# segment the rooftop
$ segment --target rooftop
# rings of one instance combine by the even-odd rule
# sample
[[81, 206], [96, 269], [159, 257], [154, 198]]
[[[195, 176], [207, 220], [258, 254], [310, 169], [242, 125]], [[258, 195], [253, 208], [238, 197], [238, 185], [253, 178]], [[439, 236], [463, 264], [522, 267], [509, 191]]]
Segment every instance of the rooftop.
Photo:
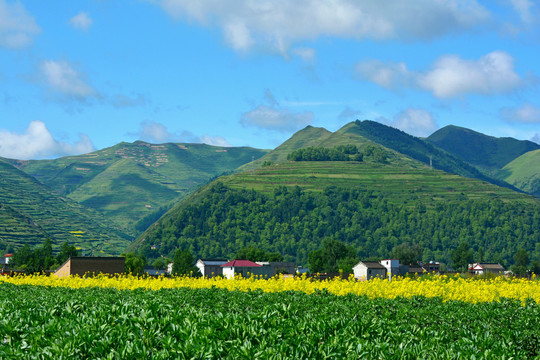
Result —
[[262, 267], [262, 265], [257, 264], [249, 260], [235, 260], [231, 261], [220, 266], [223, 267]]

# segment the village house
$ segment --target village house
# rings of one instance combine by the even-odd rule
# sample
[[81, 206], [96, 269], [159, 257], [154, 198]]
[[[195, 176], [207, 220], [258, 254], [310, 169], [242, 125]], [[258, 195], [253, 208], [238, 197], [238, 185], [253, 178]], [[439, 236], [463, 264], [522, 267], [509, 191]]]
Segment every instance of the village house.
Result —
[[203, 277], [211, 278], [211, 277], [223, 275], [223, 269], [221, 265], [225, 264], [229, 261], [225, 259], [199, 259], [195, 265], [199, 270]]
[[253, 262], [249, 260], [234, 260], [224, 264], [221, 267], [223, 271], [223, 275], [228, 279], [233, 279], [236, 275], [240, 274], [242, 277], [246, 278], [252, 275], [263, 275], [262, 270], [263, 266]]
[[125, 257], [80, 257], [71, 257], [55, 271], [53, 275], [57, 277], [67, 277], [71, 275], [88, 276], [96, 275], [101, 273], [104, 274], [111, 274], [111, 275], [124, 273], [125, 269]]
[[503, 274], [505, 270], [503, 266], [497, 263], [475, 263], [469, 266], [469, 271], [475, 275], [479, 275], [489, 273], [498, 274], [502, 275]]
[[282, 274], [296, 274], [296, 267], [294, 262], [255, 262], [258, 264], [264, 266], [261, 270], [261, 275], [264, 275], [268, 277], [272, 277], [279, 273]]
[[353, 267], [354, 277], [360, 280], [369, 280], [375, 277], [386, 278], [387, 274], [387, 268], [380, 263], [376, 262], [361, 261]]

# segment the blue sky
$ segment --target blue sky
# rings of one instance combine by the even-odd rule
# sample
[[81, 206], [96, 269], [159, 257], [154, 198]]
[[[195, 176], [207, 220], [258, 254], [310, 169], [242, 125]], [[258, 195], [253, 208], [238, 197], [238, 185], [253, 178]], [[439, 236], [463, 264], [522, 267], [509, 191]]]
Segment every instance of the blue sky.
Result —
[[371, 119], [393, 126], [417, 136], [425, 136], [449, 124], [466, 127], [490, 135], [540, 141], [540, 3], [532, 0], [481, 1], [465, 0], [389, 0], [382, 2], [367, 0], [122, 0], [45, 1], [41, 0], [0, 0], [0, 156], [21, 159], [37, 159], [84, 153], [126, 141], [173, 142], [202, 142], [216, 145], [273, 148], [307, 125], [324, 127], [333, 131], [356, 119]]

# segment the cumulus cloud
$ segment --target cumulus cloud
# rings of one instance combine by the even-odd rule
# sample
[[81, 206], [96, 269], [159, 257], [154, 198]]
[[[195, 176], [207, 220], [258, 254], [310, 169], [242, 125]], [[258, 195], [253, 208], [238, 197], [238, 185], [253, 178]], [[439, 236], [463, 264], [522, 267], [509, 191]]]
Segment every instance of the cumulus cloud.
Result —
[[89, 15], [85, 12], [81, 12], [73, 17], [69, 20], [70, 25], [77, 29], [81, 30], [85, 30], [85, 31], [89, 29], [93, 22]]
[[224, 138], [220, 136], [212, 136], [204, 135], [199, 138], [199, 139], [201, 143], [204, 143], [209, 145], [227, 147], [231, 147], [232, 145], [228, 143], [228, 141]]
[[33, 18], [19, 2], [11, 3], [11, 4], [4, 0], [0, 0], [0, 46], [11, 48], [21, 48], [31, 44], [33, 41], [33, 37], [39, 34], [41, 30]]
[[325, 36], [330, 36], [363, 39], [431, 39], [473, 28], [489, 19], [490, 13], [475, 0], [452, 0], [446, 1], [418, 0], [407, 2], [400, 0], [387, 0], [383, 2], [368, 0], [239, 0], [232, 2], [226, 2], [219, 0], [148, 0], [159, 4], [171, 17], [180, 20], [194, 21], [205, 26], [215, 26], [221, 29], [226, 42], [234, 49], [240, 51], [250, 50], [257, 45], [265, 49], [271, 49], [282, 54], [286, 53], [292, 44]]
[[227, 147], [231, 146], [226, 139], [220, 136], [213, 136], [207, 135], [197, 136], [191, 132], [186, 130], [179, 132], [170, 132], [164, 124], [158, 122], [146, 120], [140, 123], [139, 131], [135, 133], [129, 133], [126, 135], [136, 137], [141, 140], [153, 143], [179, 142], [196, 143], [204, 143], [210, 145]]
[[354, 119], [363, 114], [363, 112], [362, 111], [353, 109], [349, 107], [347, 107], [338, 115], [338, 119], [343, 120], [347, 120]]
[[66, 61], [58, 61], [48, 60], [42, 62], [40, 67], [41, 75], [45, 83], [50, 90], [65, 97], [75, 99], [82, 101], [90, 97], [98, 96], [97, 91], [87, 83], [83, 74], [75, 69], [72, 64]]
[[477, 60], [467, 60], [455, 55], [445, 55], [436, 60], [429, 70], [421, 72], [409, 71], [404, 63], [383, 62], [375, 60], [361, 62], [356, 65], [356, 74], [365, 80], [373, 82], [383, 87], [391, 89], [402, 87], [416, 87], [430, 92], [438, 98], [449, 98], [472, 94], [490, 95], [494, 94], [509, 93], [526, 85], [528, 80], [519, 76], [514, 70], [513, 57], [507, 53], [500, 50], [489, 53]]
[[532, 141], [540, 145], [540, 133], [536, 133], [531, 139], [531, 141]]
[[408, 86], [413, 75], [407, 68], [406, 64], [402, 62], [397, 63], [391, 62], [384, 62], [377, 60], [370, 60], [358, 63], [356, 66], [356, 75], [365, 80], [373, 82], [382, 87], [392, 89], [397, 87]]
[[0, 129], [0, 156], [10, 158], [23, 160], [32, 159], [39, 159], [87, 153], [93, 151], [94, 147], [89, 137], [84, 134], [79, 134], [79, 140], [74, 143], [69, 143], [56, 140], [49, 131], [46, 126], [42, 121], [32, 121], [24, 133], [19, 134]]
[[471, 60], [465, 60], [453, 55], [444, 56], [436, 61], [432, 69], [419, 77], [418, 82], [422, 88], [432, 91], [434, 95], [440, 98], [446, 98], [458, 96], [468, 93], [482, 94], [487, 95], [501, 93], [506, 93], [521, 87], [525, 82], [514, 70], [513, 59], [508, 53], [500, 51], [495, 51], [484, 56], [477, 61]]
[[294, 112], [287, 108], [281, 106], [276, 100], [270, 91], [266, 89], [265, 96], [265, 100], [266, 104], [260, 104], [253, 109], [243, 114], [242, 115], [240, 122], [243, 126], [251, 126], [273, 131], [286, 132], [295, 131], [310, 124], [313, 121], [314, 115], [311, 111], [298, 112]]
[[438, 125], [431, 113], [424, 109], [414, 108], [409, 108], [402, 111], [394, 116], [393, 120], [389, 120], [385, 118], [378, 118], [379, 121], [408, 133], [408, 134], [420, 137], [424, 137], [428, 136], [438, 129]]
[[502, 118], [507, 122], [520, 123], [540, 123], [540, 108], [530, 104], [525, 104], [521, 107], [517, 108], [506, 107], [501, 109], [500, 113]]
[[111, 98], [111, 103], [114, 107], [118, 108], [122, 108], [133, 107], [143, 106], [149, 103], [149, 100], [145, 96], [141, 94], [137, 94], [133, 96], [118, 94]]

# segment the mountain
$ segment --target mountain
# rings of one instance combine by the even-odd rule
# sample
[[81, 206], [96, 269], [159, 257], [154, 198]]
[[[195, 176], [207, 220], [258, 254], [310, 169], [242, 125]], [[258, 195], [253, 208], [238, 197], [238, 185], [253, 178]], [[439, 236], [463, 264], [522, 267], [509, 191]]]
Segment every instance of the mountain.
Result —
[[499, 174], [503, 180], [530, 194], [540, 197], [540, 150], [535, 150], [526, 153], [520, 156], [509, 163], [499, 172]]
[[8, 163], [4, 159], [0, 159], [0, 248], [4, 250], [13, 249], [25, 244], [33, 246], [41, 244], [45, 238], [50, 238], [57, 247], [66, 241], [77, 246], [83, 250], [86, 255], [119, 255], [131, 241], [131, 237], [120, 230], [111, 222], [95, 211], [87, 208], [69, 199], [60, 196], [43, 185], [35, 179]]
[[[464, 241], [476, 251], [482, 249], [485, 260], [513, 262], [513, 254], [520, 247], [533, 252], [540, 233], [540, 201], [530, 196], [483, 181], [435, 170], [414, 160], [401, 160], [399, 155], [390, 155], [387, 161], [378, 161], [368, 158], [363, 161], [290, 161], [222, 177], [203, 187], [176, 205], [130, 245], [129, 250], [141, 250], [150, 258], [172, 254], [176, 248], [189, 248], [198, 257], [231, 257], [245, 246], [252, 245], [270, 252], [280, 252], [285, 258], [306, 266], [309, 252], [319, 248], [324, 238], [336, 238], [354, 247], [360, 257], [388, 256], [394, 246], [404, 243], [419, 243], [422, 247], [424, 260], [451, 261], [451, 251]], [[349, 125], [346, 130], [358, 136], [357, 126]], [[511, 230], [518, 227], [525, 230], [518, 232]]]
[[301, 130], [300, 130], [294, 134], [287, 140], [279, 146], [253, 162], [240, 166], [239, 170], [250, 170], [253, 168], [260, 168], [265, 163], [279, 163], [287, 160], [287, 155], [295, 150], [312, 146], [318, 146], [323, 141], [332, 135], [333, 133], [323, 128], [308, 126]]
[[540, 145], [530, 141], [518, 140], [510, 137], [498, 138], [490, 136], [465, 128], [450, 125], [440, 129], [428, 137], [425, 140], [443, 149], [462, 160], [473, 165], [486, 174], [491, 175], [496, 175], [498, 170], [503, 168], [507, 164], [527, 152], [540, 149]]
[[132, 143], [123, 143], [85, 155], [65, 157], [53, 160], [22, 161], [11, 160], [14, 165], [60, 194], [68, 197], [86, 206], [97, 210], [132, 234], [136, 233], [137, 229], [142, 230], [163, 213], [173, 204], [213, 178], [225, 172], [229, 172], [246, 163], [264, 155], [269, 151], [245, 147], [220, 147], [201, 144], [152, 144], [140, 141]]

